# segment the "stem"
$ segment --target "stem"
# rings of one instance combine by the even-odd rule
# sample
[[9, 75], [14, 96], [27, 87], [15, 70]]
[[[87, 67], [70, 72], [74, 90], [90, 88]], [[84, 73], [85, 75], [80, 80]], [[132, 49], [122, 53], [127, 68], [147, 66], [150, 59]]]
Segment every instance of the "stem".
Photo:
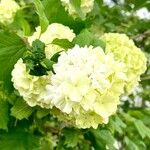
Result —
[[142, 77], [141, 80], [142, 81], [146, 80], [150, 80], [150, 76], [144, 76], [146, 77]]

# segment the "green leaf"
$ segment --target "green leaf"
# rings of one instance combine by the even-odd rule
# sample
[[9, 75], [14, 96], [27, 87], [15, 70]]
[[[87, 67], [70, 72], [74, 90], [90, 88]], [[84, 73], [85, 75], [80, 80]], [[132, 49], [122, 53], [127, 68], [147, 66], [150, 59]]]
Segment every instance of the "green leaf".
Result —
[[73, 29], [75, 33], [79, 33], [85, 26], [85, 23], [82, 21], [78, 19], [74, 20], [70, 15], [69, 16], [67, 11], [66, 13], [64, 6], [63, 8], [62, 4], [60, 0], [43, 0], [42, 2], [44, 6], [45, 10], [45, 13], [48, 19], [50, 24], [55, 22], [60, 23], [64, 25], [68, 26], [72, 29]]
[[53, 66], [55, 63], [55, 62], [50, 60], [46, 58], [41, 62], [41, 65], [45, 68], [50, 71], [51, 70], [53, 70]]
[[119, 116], [115, 115], [111, 120], [110, 118], [110, 127], [111, 125], [114, 129], [116, 131], [120, 134], [124, 134], [123, 133], [124, 130], [122, 129], [126, 128], [126, 124], [121, 120]]
[[99, 148], [103, 148], [107, 146], [109, 149], [110, 150], [115, 150], [114, 144], [115, 142], [115, 140], [113, 136], [109, 130], [102, 130], [96, 129], [98, 130], [92, 130], [92, 134], [94, 135], [95, 139], [95, 146], [94, 144], [95, 147], [101, 149]]
[[25, 101], [24, 100], [19, 98], [11, 109], [11, 115], [20, 120], [24, 119], [25, 117], [27, 119], [32, 113], [34, 110], [35, 109], [27, 105]]
[[29, 133], [21, 129], [14, 129], [12, 130], [7, 133], [0, 133], [0, 150], [35, 150], [39, 149], [40, 143], [40, 139], [39, 137]]
[[100, 46], [104, 51], [105, 47], [105, 43], [101, 40], [96, 37], [90, 32], [86, 29], [82, 31], [74, 40], [74, 44], [78, 44], [79, 46], [84, 47], [85, 45], [90, 46], [91, 45], [95, 47], [96, 47]]
[[140, 150], [136, 144], [130, 139], [127, 137], [125, 137], [124, 140], [126, 144], [126, 150]]
[[66, 50], [70, 48], [74, 47], [74, 44], [66, 39], [54, 39], [52, 43], [53, 44], [57, 45], [65, 49]]
[[65, 137], [65, 143], [64, 144], [68, 147], [72, 147], [72, 148], [76, 146], [77, 146], [77, 145], [79, 141], [79, 132], [76, 130], [72, 128], [65, 128], [63, 131], [63, 133]]
[[54, 62], [58, 62], [58, 57], [59, 59], [60, 54], [62, 51], [55, 53], [51, 58], [50, 60]]
[[139, 133], [143, 139], [146, 137], [150, 138], [150, 128], [149, 128], [146, 126], [144, 124], [141, 120], [136, 120], [135, 119], [134, 124]]
[[10, 33], [6, 31], [0, 30], [0, 69], [1, 67], [0, 76], [0, 80], [3, 81], [4, 81], [4, 88], [8, 90], [10, 90], [12, 89], [11, 78], [11, 72], [15, 64], [19, 58], [23, 56], [23, 55], [26, 50], [26, 46], [21, 38], [15, 34], [14, 33]]
[[36, 115], [38, 119], [39, 118], [40, 119], [48, 115], [49, 113], [50, 115], [50, 110], [48, 109], [39, 108], [37, 111]]
[[82, 20], [85, 20], [85, 16], [82, 11], [80, 7], [81, 5], [81, 0], [70, 0], [71, 5], [73, 6], [79, 16]]
[[0, 99], [0, 129], [2, 129], [7, 130], [7, 126], [9, 118], [8, 114], [9, 108], [8, 110], [9, 106], [8, 108], [8, 102], [4, 101], [5, 100]]
[[30, 75], [39, 76], [47, 75], [47, 68], [44, 68], [41, 64], [42, 61], [46, 58], [45, 51], [45, 44], [39, 40], [37, 38], [36, 40], [32, 42], [32, 49], [31, 47], [30, 51], [27, 52], [25, 56], [24, 54], [23, 60], [26, 65], [26, 66], [29, 71], [29, 73]]
[[18, 24], [21, 29], [23, 30], [23, 34], [27, 36], [29, 36], [31, 31], [31, 30], [30, 26], [28, 22], [25, 18], [25, 16], [23, 10], [21, 9], [22, 10], [18, 10], [15, 16], [15, 20], [14, 20], [16, 24]]
[[36, 8], [37, 13], [39, 16], [40, 24], [42, 33], [43, 32], [45, 32], [49, 24], [49, 22], [46, 16], [44, 11], [44, 7], [41, 1], [39, 0], [33, 0], [33, 2]]

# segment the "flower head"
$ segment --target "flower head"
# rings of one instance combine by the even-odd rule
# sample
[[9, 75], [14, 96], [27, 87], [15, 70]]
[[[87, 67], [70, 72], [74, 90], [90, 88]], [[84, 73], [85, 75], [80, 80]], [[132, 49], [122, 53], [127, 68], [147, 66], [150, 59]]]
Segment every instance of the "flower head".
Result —
[[50, 78], [51, 74], [50, 72], [48, 76], [43, 76], [37, 77], [39, 76], [34, 76], [30, 75], [28, 71], [26, 69], [26, 65], [24, 64], [22, 59], [19, 59], [17, 63], [16, 63], [12, 72], [12, 81], [15, 88], [16, 89], [18, 90], [20, 94], [28, 104], [28, 105], [32, 107], [38, 105], [42, 107], [51, 108], [51, 104], [49, 102], [47, 103], [44, 98], [46, 95], [46, 85], [50, 83]]
[[146, 68], [146, 58], [144, 54], [140, 49], [136, 47], [133, 41], [134, 40], [129, 39], [129, 37], [124, 34], [114, 33], [107, 33], [103, 35], [102, 38], [106, 43], [106, 53], [113, 53], [116, 60], [117, 60], [126, 64], [127, 71], [126, 74], [128, 79], [126, 82], [126, 89], [127, 93], [130, 93], [137, 84], [140, 79], [140, 75], [145, 72]]
[[13, 0], [1, 0], [0, 3], [0, 22], [3, 24], [9, 24], [13, 22], [15, 13], [16, 13], [19, 8], [20, 8], [18, 4]]
[[[81, 4], [80, 7], [82, 12], [84, 16], [85, 17], [87, 13], [91, 12], [93, 8], [94, 4], [94, 0], [81, 0]], [[78, 14], [76, 10], [72, 4], [71, 5], [70, 0], [61, 0], [62, 4], [65, 8], [65, 10], [67, 10], [70, 15], [75, 18], [79, 17], [78, 16]]]
[[68, 27], [58, 23], [54, 23], [50, 25], [49, 25], [47, 29], [44, 33], [41, 34], [41, 27], [37, 27], [36, 30], [36, 31], [32, 36], [28, 37], [28, 41], [32, 46], [32, 42], [37, 39], [41, 40], [42, 42], [46, 44], [46, 48], [45, 50], [47, 58], [51, 58], [51, 56], [52, 56], [56, 53], [63, 50], [63, 48], [57, 45], [53, 44], [52, 43], [54, 39], [66, 39], [70, 41], [70, 42], [74, 39], [75, 35], [72, 30]]
[[69, 118], [73, 119], [77, 127], [82, 128], [87, 128], [92, 127], [96, 128], [99, 124], [103, 123], [107, 123], [109, 116], [116, 112], [117, 106], [119, 103], [119, 96], [123, 93], [124, 83], [125, 79], [126, 81], [126, 76], [124, 72], [124, 64], [119, 62], [115, 61], [112, 54], [108, 54], [106, 55], [100, 47], [94, 48], [92, 46], [88, 47], [86, 46], [82, 48], [76, 45], [73, 49], [70, 49], [66, 52], [62, 52], [58, 60], [58, 63], [54, 65], [54, 70], [55, 74], [52, 75], [51, 80], [51, 84], [47, 86], [47, 94], [46, 101], [50, 101], [53, 105], [59, 109], [64, 113], [69, 115]]

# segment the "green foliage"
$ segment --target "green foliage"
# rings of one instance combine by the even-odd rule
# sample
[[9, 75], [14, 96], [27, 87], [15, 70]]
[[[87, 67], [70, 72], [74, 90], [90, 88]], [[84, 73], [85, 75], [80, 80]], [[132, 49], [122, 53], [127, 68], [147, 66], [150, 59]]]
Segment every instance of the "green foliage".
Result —
[[26, 36], [30, 35], [31, 29], [31, 28], [28, 21], [25, 19], [25, 16], [23, 10], [18, 10], [15, 17], [15, 22], [17, 25], [18, 26], [23, 30], [23, 35], [28, 35]]
[[63, 6], [61, 4], [60, 0], [43, 0], [43, 4], [45, 9], [45, 13], [49, 21], [49, 23], [55, 23], [53, 22], [61, 23], [65, 25], [71, 26], [69, 27], [74, 30], [75, 33], [79, 33], [85, 26], [85, 22], [84, 22], [80, 20], [75, 20], [70, 16], [68, 16], [68, 14], [65, 10]]
[[136, 144], [131, 140], [127, 137], [125, 137], [125, 144], [127, 145], [126, 149], [129, 150], [140, 150]]
[[93, 45], [95, 47], [99, 46], [103, 48], [104, 50], [105, 48], [105, 43], [101, 40], [96, 37], [86, 29], [84, 30], [74, 39], [74, 43], [80, 45], [78, 46], [84, 47], [86, 44], [88, 46]]
[[74, 47], [74, 44], [70, 42], [66, 39], [54, 39], [52, 43], [53, 44], [57, 45], [65, 49], [66, 50], [70, 48]]
[[37, 112], [36, 113], [37, 118], [40, 119], [48, 115], [49, 113], [50, 115], [50, 111], [51, 110], [47, 109], [38, 108]]
[[10, 131], [6, 133], [7, 132], [4, 132], [0, 133], [0, 149], [3, 150], [32, 150], [39, 149], [40, 145], [40, 139], [39, 137], [25, 131], [26, 130], [20, 129], [14, 129]]
[[44, 7], [41, 1], [39, 0], [33, 0], [33, 2], [35, 5], [37, 13], [39, 17], [41, 29], [41, 32], [44, 32], [47, 28], [49, 24], [49, 22], [46, 16], [44, 11]]
[[19, 58], [23, 56], [24, 52], [26, 51], [26, 47], [23, 41], [20, 37], [13, 33], [7, 32], [9, 31], [0, 30], [0, 69], [1, 67], [0, 76], [0, 81], [3, 81], [5, 90], [6, 89], [9, 90], [12, 88], [11, 79], [11, 72], [15, 64]]
[[85, 17], [80, 7], [81, 4], [81, 0], [69, 0], [71, 4], [74, 8], [81, 19], [84, 20], [85, 18]]
[[25, 119], [26, 119], [31, 115], [34, 110], [33, 108], [26, 104], [26, 103], [23, 99], [19, 98], [20, 99], [17, 99], [15, 103], [11, 109], [11, 115], [20, 120]]
[[[33, 40], [32, 46], [28, 52], [24, 55], [23, 60], [26, 65], [27, 69], [31, 75], [39, 76], [46, 75], [48, 70], [50, 69], [49, 66], [48, 60], [46, 61], [45, 62], [46, 57], [45, 52], [45, 44], [39, 40], [38, 39], [34, 41]], [[51, 65], [51, 62], [50, 63]]]
[[150, 129], [144, 125], [144, 123], [140, 120], [136, 120], [135, 119], [134, 124], [142, 138], [145, 139], [143, 138], [148, 137], [150, 140]]
[[114, 138], [109, 130], [104, 130], [106, 129], [101, 130], [97, 129], [98, 130], [92, 130], [92, 134], [94, 137], [93, 145], [95, 148], [96, 149], [106, 149], [106, 147], [110, 149], [111, 150], [115, 150], [114, 143], [115, 143], [115, 139]]
[[78, 143], [80, 139], [80, 132], [79, 131], [72, 128], [73, 129], [67, 128], [66, 127], [63, 131], [64, 137], [65, 137], [65, 141], [64, 144], [68, 147], [72, 147], [72, 148], [77, 146]]
[[9, 107], [8, 102], [1, 99], [0, 100], [0, 129], [4, 129], [7, 130], [7, 126], [9, 119]]

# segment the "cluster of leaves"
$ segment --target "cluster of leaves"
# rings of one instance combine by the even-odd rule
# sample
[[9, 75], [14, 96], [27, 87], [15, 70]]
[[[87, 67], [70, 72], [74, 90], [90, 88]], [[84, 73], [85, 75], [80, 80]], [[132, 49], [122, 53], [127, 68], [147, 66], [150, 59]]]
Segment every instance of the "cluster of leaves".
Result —
[[[73, 47], [75, 43], [81, 46], [86, 45], [100, 46], [105, 50], [105, 43], [95, 37], [107, 32], [116, 32], [125, 33], [131, 37], [135, 42], [146, 54], [150, 61], [150, 29], [150, 20], [141, 20], [135, 16], [135, 11], [143, 7], [146, 7], [150, 10], [149, 0], [135, 1], [126, 0], [123, 4], [118, 1], [113, 1], [114, 5], [110, 7], [104, 4], [103, 0], [95, 0], [94, 10], [88, 14], [87, 18], [83, 18], [82, 14], [79, 7], [80, 1], [71, 0], [71, 1], [80, 17], [74, 20], [65, 10], [61, 4], [60, 0], [22, 0], [17, 2], [21, 5], [23, 1], [26, 5], [21, 8], [17, 13], [14, 22], [10, 25], [6, 26], [0, 25], [0, 82], [0, 150], [52, 150], [50, 149], [62, 150], [70, 149], [77, 150], [88, 150], [93, 149], [97, 150], [104, 149], [102, 150], [108, 149], [113, 150], [117, 149], [134, 150], [147, 150], [150, 146], [150, 110], [148, 105], [150, 98], [150, 62], [148, 62], [148, 68], [145, 74], [140, 78], [142, 79], [141, 84], [142, 91], [130, 95], [122, 104], [118, 110], [117, 114], [111, 117], [109, 123], [106, 125], [102, 125], [97, 129], [87, 129], [83, 130], [70, 127], [66, 127], [65, 123], [59, 121], [53, 116], [49, 110], [38, 107], [30, 108], [13, 88], [11, 81], [11, 70], [19, 58], [24, 56], [24, 59], [31, 74], [38, 75], [46, 74], [46, 72], [52, 69], [52, 65], [56, 62], [59, 54], [57, 54], [49, 60], [45, 59], [44, 49], [45, 45], [38, 40], [33, 43], [33, 47], [29, 52], [29, 48], [26, 44], [25, 40], [19, 37], [30, 35], [34, 32], [34, 28], [39, 24], [41, 25], [42, 31], [45, 31], [49, 23], [57, 22], [68, 26], [73, 29], [77, 36], [72, 43], [64, 39], [65, 40], [54, 39], [53, 44], [59, 45], [65, 49]], [[140, 106], [136, 106], [136, 102], [135, 100], [137, 96], [142, 100]], [[42, 68], [43, 68], [42, 74], [37, 74], [39, 72], [35, 65], [36, 64]], [[126, 13], [130, 13], [130, 15], [126, 15]]]

